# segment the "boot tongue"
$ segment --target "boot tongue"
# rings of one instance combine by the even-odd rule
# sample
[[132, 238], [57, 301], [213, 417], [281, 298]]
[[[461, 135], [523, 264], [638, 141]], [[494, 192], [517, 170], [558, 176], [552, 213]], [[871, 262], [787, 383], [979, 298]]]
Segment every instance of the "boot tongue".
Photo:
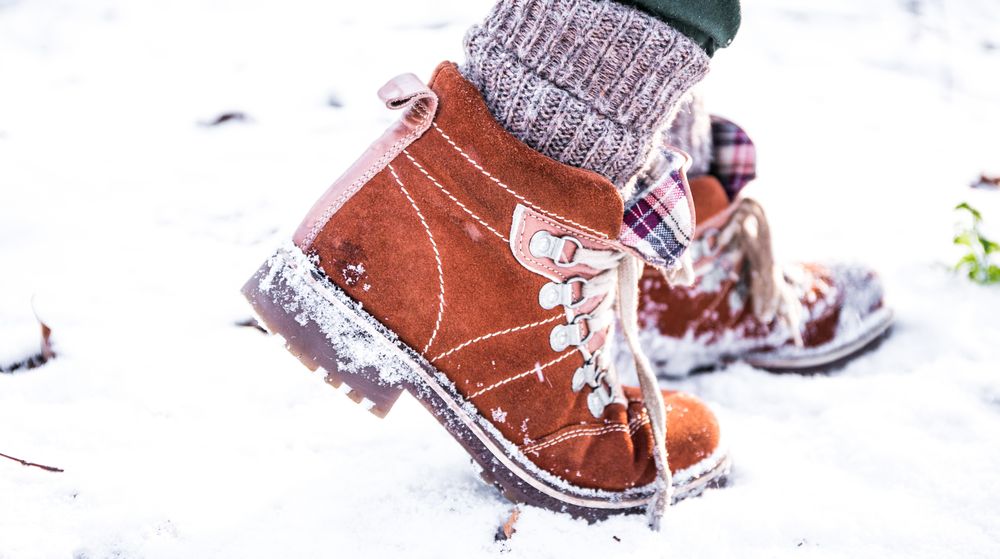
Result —
[[696, 219], [699, 226], [706, 223], [724, 211], [731, 205], [726, 192], [719, 180], [711, 175], [703, 175], [698, 177], [690, 179], [689, 183], [694, 202]]

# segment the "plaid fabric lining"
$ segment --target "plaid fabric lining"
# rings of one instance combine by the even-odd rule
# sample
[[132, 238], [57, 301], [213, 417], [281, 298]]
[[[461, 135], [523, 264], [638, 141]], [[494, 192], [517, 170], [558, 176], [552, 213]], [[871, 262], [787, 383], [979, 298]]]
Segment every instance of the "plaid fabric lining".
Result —
[[712, 124], [713, 158], [709, 173], [719, 179], [730, 199], [734, 200], [741, 190], [756, 177], [756, 149], [751, 139], [742, 128], [731, 121], [712, 115]]
[[648, 263], [658, 267], [672, 268], [690, 244], [694, 231], [694, 219], [693, 204], [684, 171], [689, 158], [681, 152], [664, 151], [670, 169], [645, 189], [634, 196], [626, 204], [624, 219], [619, 239], [625, 245], [633, 249]]

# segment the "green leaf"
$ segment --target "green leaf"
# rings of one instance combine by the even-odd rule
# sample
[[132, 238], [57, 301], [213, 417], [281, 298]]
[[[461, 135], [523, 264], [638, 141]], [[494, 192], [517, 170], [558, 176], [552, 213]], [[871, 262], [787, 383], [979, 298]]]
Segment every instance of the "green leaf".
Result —
[[999, 244], [984, 237], [979, 237], [979, 241], [983, 248], [985, 254], [989, 255], [1000, 251], [1000, 244]]
[[1000, 283], [1000, 266], [994, 265], [989, 265], [986, 271], [986, 279], [988, 284], [995, 284]]
[[974, 246], [973, 236], [970, 232], [966, 231], [955, 236], [953, 240], [953, 244], [960, 246], [965, 246], [971, 248]]
[[955, 268], [956, 271], [959, 271], [966, 267], [976, 269], [980, 268], [978, 260], [975, 255], [970, 253], [965, 255], [956, 263]]
[[963, 210], [969, 212], [972, 216], [976, 225], [982, 221], [982, 217], [981, 213], [966, 202], [964, 202], [955, 207], [955, 210], [959, 211]]
[[969, 264], [978, 264], [978, 260], [976, 255], [970, 253], [965, 255], [959, 260], [958, 265]]
[[953, 245], [966, 247], [967, 253], [963, 255], [955, 265], [953, 270], [967, 276], [972, 282], [983, 285], [989, 285], [1000, 284], [1000, 265], [990, 263], [992, 254], [1000, 254], [1000, 243], [988, 239], [981, 235], [980, 230], [983, 215], [968, 203], [964, 202], [955, 207], [956, 211], [968, 212], [971, 216], [973, 221], [971, 226], [958, 232], [953, 238]]

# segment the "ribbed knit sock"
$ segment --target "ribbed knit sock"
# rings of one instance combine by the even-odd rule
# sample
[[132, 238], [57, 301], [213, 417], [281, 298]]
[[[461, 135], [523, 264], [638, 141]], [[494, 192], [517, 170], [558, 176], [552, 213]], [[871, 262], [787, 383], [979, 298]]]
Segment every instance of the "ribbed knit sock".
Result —
[[712, 161], [712, 140], [711, 117], [705, 108], [703, 100], [696, 90], [681, 100], [673, 122], [662, 134], [662, 146], [672, 146], [688, 153], [692, 158], [692, 165], [687, 173], [689, 177], [694, 177], [708, 174]]
[[708, 71], [709, 58], [705, 51], [659, 18], [609, 0], [500, 0], [481, 25], [474, 26], [467, 34], [465, 44], [467, 59], [461, 71], [481, 92], [493, 115], [508, 131], [534, 149], [565, 164], [590, 169], [608, 178], [628, 198], [627, 185], [643, 166], [651, 151], [656, 132], [671, 120], [678, 102]]

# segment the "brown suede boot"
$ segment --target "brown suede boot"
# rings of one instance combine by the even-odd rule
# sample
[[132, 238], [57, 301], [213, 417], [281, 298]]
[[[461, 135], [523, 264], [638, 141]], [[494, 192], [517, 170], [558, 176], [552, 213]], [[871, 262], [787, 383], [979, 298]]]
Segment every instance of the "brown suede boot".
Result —
[[662, 376], [677, 376], [701, 369], [710, 369], [738, 359], [775, 372], [813, 372], [834, 369], [879, 341], [892, 324], [892, 312], [884, 306], [882, 287], [875, 273], [865, 268], [808, 264], [778, 268], [772, 258], [769, 226], [759, 203], [741, 196], [731, 200], [728, 192], [739, 190], [724, 187], [716, 177], [707, 175], [690, 180], [699, 225], [690, 252], [694, 261], [695, 279], [692, 287], [671, 287], [659, 272], [651, 268], [644, 271], [640, 316], [642, 345]]
[[294, 244], [276, 253], [243, 289], [267, 329], [283, 337], [287, 348], [312, 370], [382, 417], [404, 390], [422, 402], [482, 467], [482, 476], [500, 487], [507, 498], [590, 519], [647, 510], [654, 524], [666, 504], [724, 482], [729, 466], [714, 415], [697, 399], [676, 393], [661, 395], [651, 380], [641, 390], [620, 388], [609, 362], [615, 306], [627, 325], [630, 307], [634, 333], [639, 265], [617, 240], [623, 224], [623, 203], [613, 184], [595, 173], [563, 165], [528, 148], [502, 129], [490, 114], [476, 89], [450, 64], [441, 65], [427, 89], [412, 74], [395, 79], [379, 92], [390, 108], [405, 109], [405, 115], [318, 201], [295, 235]]

